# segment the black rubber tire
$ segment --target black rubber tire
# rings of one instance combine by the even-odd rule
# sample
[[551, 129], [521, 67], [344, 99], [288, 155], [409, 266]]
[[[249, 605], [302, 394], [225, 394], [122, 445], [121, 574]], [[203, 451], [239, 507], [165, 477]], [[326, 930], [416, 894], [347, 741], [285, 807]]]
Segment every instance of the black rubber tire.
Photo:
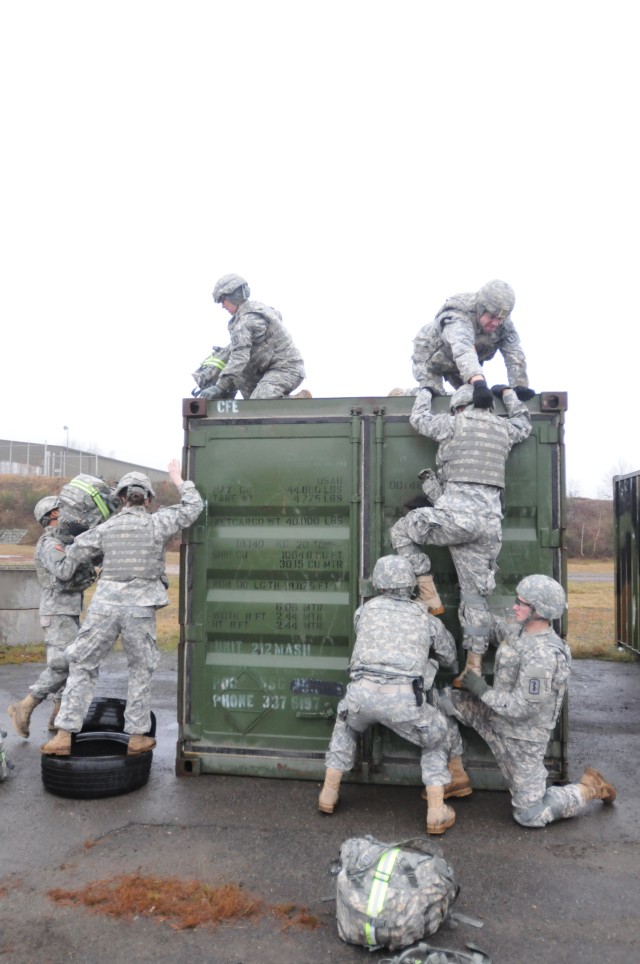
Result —
[[58, 796], [80, 799], [93, 799], [110, 797], [128, 793], [144, 786], [148, 781], [153, 755], [152, 749], [139, 754], [127, 755], [128, 733], [83, 732], [73, 736], [71, 755], [66, 757], [43, 754], [41, 758], [42, 779], [45, 789]]
[[[126, 705], [126, 699], [107, 697], [95, 697], [91, 703], [80, 732], [110, 732], [115, 733], [124, 731], [124, 713]], [[151, 711], [151, 725], [146, 735], [155, 737], [156, 731], [156, 715]]]

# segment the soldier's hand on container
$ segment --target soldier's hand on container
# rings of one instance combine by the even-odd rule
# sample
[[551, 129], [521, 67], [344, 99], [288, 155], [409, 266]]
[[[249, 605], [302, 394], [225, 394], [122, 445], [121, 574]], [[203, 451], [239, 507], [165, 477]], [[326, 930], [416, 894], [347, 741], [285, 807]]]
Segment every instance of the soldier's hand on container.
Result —
[[172, 459], [168, 465], [168, 471], [171, 482], [178, 488], [183, 482], [181, 471], [181, 463], [176, 459]]
[[479, 699], [487, 690], [491, 689], [482, 676], [480, 676], [471, 670], [466, 670], [461, 679], [461, 684], [462, 688], [470, 692]]
[[487, 409], [493, 407], [494, 397], [485, 380], [481, 379], [473, 382], [473, 392], [472, 403], [475, 408], [480, 409]]
[[502, 398], [503, 392], [510, 387], [507, 385], [501, 384], [497, 384], [491, 387], [491, 392], [497, 397]]
[[532, 389], [528, 387], [522, 386], [514, 386], [513, 390], [520, 401], [527, 401], [531, 399], [535, 396], [536, 392]]
[[220, 398], [223, 393], [216, 383], [202, 390], [200, 394], [201, 398], [209, 399], [213, 399]]

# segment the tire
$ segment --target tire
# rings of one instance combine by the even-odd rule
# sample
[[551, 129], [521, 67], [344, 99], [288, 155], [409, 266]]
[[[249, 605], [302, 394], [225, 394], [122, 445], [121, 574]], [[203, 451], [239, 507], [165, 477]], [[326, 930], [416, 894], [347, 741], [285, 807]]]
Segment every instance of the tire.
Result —
[[63, 797], [81, 799], [94, 799], [110, 797], [128, 793], [144, 786], [148, 781], [153, 755], [152, 749], [139, 754], [127, 755], [128, 735], [123, 733], [83, 732], [74, 735], [70, 757], [42, 755], [41, 760], [42, 779], [45, 789], [51, 793]]
[[[97, 697], [92, 700], [80, 732], [105, 732], [116, 733], [124, 731], [124, 713], [126, 705], [126, 700], [118, 698], [102, 697]], [[151, 711], [151, 726], [145, 735], [155, 738], [156, 730], [156, 715]]]

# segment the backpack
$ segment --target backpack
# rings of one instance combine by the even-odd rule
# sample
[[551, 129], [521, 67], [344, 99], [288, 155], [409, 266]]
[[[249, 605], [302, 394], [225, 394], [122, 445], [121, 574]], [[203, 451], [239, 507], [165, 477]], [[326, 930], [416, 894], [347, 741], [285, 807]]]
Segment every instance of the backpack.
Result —
[[59, 495], [61, 511], [67, 519], [89, 528], [106, 520], [117, 507], [111, 487], [102, 479], [86, 474], [79, 474], [63, 486]]
[[459, 891], [452, 868], [441, 855], [439, 850], [425, 838], [417, 838], [394, 844], [385, 844], [370, 836], [360, 838], [349, 838], [341, 844], [337, 885], [337, 921], [339, 937], [345, 942], [366, 946], [372, 951], [386, 946], [391, 950], [407, 946], [436, 931], [448, 915]]

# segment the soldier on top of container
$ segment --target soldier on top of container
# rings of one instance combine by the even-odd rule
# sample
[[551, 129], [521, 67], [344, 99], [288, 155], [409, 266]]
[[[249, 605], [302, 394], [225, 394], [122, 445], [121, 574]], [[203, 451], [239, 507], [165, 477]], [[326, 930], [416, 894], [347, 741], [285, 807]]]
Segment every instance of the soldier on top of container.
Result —
[[432, 705], [428, 698], [439, 664], [456, 666], [456, 653], [454, 639], [440, 620], [430, 614], [422, 603], [410, 599], [417, 582], [411, 565], [399, 556], [385, 556], [377, 561], [372, 574], [373, 586], [381, 592], [357, 610], [354, 616], [356, 639], [350, 663], [350, 679], [345, 697], [338, 705], [336, 722], [326, 757], [326, 777], [318, 802], [319, 811], [332, 814], [337, 802], [342, 774], [352, 768], [355, 761], [358, 735], [377, 722], [421, 748], [421, 770], [427, 798], [427, 832], [439, 835], [455, 823], [455, 812], [443, 802], [449, 796], [461, 796], [471, 792], [468, 778], [461, 768], [461, 759], [452, 759], [449, 767], [449, 726], [446, 716]]
[[55, 695], [48, 726], [51, 731], [55, 730], [54, 721], [60, 707], [59, 693], [66, 683], [69, 664], [67, 650], [78, 634], [83, 603], [83, 592], [96, 580], [96, 571], [91, 561], [80, 563], [69, 572], [69, 578], [62, 580], [56, 574], [57, 566], [65, 557], [65, 550], [73, 542], [74, 536], [88, 526], [66, 517], [60, 525], [61, 497], [48, 495], [37, 502], [33, 515], [45, 530], [35, 547], [34, 560], [38, 581], [41, 588], [39, 613], [46, 649], [46, 666], [25, 697], [7, 708], [17, 734], [26, 739], [30, 736], [30, 721], [33, 710], [51, 694]]
[[[231, 316], [228, 326], [230, 337], [229, 354], [216, 380], [201, 391], [200, 396], [208, 399], [233, 398], [238, 390], [244, 398], [267, 399], [286, 397], [299, 386], [305, 377], [304, 362], [289, 333], [283, 324], [281, 315], [278, 311], [259, 302], [249, 300], [250, 290], [247, 280], [236, 274], [228, 274], [217, 280], [213, 293], [214, 301], [224, 307]], [[308, 392], [303, 391], [292, 397], [311, 397]]]
[[91, 700], [99, 667], [120, 636], [127, 659], [129, 673], [127, 701], [124, 715], [125, 731], [130, 734], [128, 754], [140, 753], [153, 748], [155, 740], [145, 735], [150, 727], [150, 683], [159, 659], [156, 638], [156, 609], [168, 605], [168, 582], [165, 572], [165, 545], [176, 533], [192, 524], [202, 511], [203, 501], [193, 483], [182, 479], [179, 462], [173, 459], [168, 468], [170, 479], [180, 493], [180, 503], [148, 513], [147, 509], [154, 494], [149, 478], [137, 471], [128, 472], [118, 483], [115, 493], [125, 505], [117, 515], [77, 538], [58, 568], [63, 578], [67, 568], [78, 561], [89, 561], [98, 556], [103, 557], [100, 579], [80, 632], [69, 650], [69, 677], [62, 696], [62, 705], [55, 722], [58, 729], [56, 736], [42, 747], [42, 752], [65, 756], [70, 755], [72, 734], [80, 731]]
[[[591, 800], [598, 799], [609, 805], [616, 799], [616, 790], [593, 768], [587, 766], [578, 784], [548, 787], [544, 758], [550, 736], [560, 713], [570, 673], [571, 657], [569, 647], [553, 630], [551, 621], [562, 617], [566, 606], [564, 587], [548, 576], [536, 574], [524, 578], [517, 586], [514, 607], [515, 621], [492, 618], [492, 636], [499, 645], [496, 653], [494, 683], [491, 687], [483, 678], [470, 670], [461, 682], [465, 691], [445, 691], [451, 701], [448, 708], [461, 723], [474, 728], [490, 747], [508, 784], [512, 799], [514, 820], [526, 827], [541, 827], [556, 820], [581, 815]], [[457, 725], [450, 719], [451, 753], [461, 755], [462, 747]], [[440, 705], [446, 707], [446, 695]]]
[[[529, 386], [525, 354], [510, 316], [516, 300], [513, 290], [505, 281], [495, 280], [484, 285], [477, 293], [459, 294], [449, 298], [435, 316], [434, 320], [421, 328], [415, 339], [412, 359], [414, 376], [420, 388], [428, 388], [434, 396], [444, 393], [443, 377], [456, 389], [466, 383], [476, 386], [475, 405], [483, 398], [488, 401], [489, 391], [481, 366], [499, 351], [502, 355], [506, 366], [509, 386], [514, 389], [519, 399], [525, 401], [533, 397], [535, 393]], [[400, 390], [393, 390], [392, 394], [405, 394]]]
[[462, 645], [467, 654], [465, 663], [478, 672], [482, 673], [482, 655], [487, 651], [490, 620], [487, 598], [494, 591], [496, 563], [502, 544], [502, 499], [505, 482], [505, 464], [512, 446], [526, 439], [531, 431], [531, 420], [526, 405], [518, 400], [513, 390], [497, 385], [494, 391], [501, 396], [507, 411], [507, 418], [499, 416], [490, 408], [479, 407], [474, 403], [475, 389], [464, 384], [450, 397], [450, 413], [433, 413], [431, 393], [428, 389], [419, 389], [410, 418], [411, 426], [421, 434], [439, 443], [437, 452], [438, 478], [428, 477], [423, 485], [433, 506], [414, 509], [395, 523], [390, 532], [392, 546], [399, 554], [409, 558], [420, 583], [426, 579], [431, 567], [429, 557], [419, 549], [424, 545], [448, 546], [455, 566], [460, 588], [459, 617], [463, 632]]

